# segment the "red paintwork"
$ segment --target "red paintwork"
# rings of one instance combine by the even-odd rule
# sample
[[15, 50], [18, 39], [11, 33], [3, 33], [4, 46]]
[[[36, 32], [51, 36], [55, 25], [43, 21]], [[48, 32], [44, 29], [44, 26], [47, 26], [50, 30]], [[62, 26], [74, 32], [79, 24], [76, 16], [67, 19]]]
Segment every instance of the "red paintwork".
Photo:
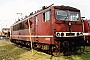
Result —
[[82, 32], [82, 24], [83, 23], [79, 22], [74, 23], [76, 22], [71, 22], [72, 26], [71, 24], [71, 31], [69, 31], [69, 25], [68, 27], [69, 21], [64, 22], [60, 21], [56, 21], [55, 28], [56, 26], [56, 31], [59, 32]]
[[84, 20], [84, 32], [87, 33], [89, 31], [88, 20]]
[[[39, 21], [38, 22], [37, 29], [37, 33], [35, 33], [39, 36], [48, 36], [52, 35], [51, 32], [52, 31], [51, 28], [51, 23], [50, 25], [51, 21], [51, 20], [48, 22], [43, 22], [41, 16], [42, 18], [42, 14], [39, 14], [38, 17]], [[39, 38], [38, 36], [38, 42], [46, 43], [50, 44], [50, 40], [46, 40], [44, 39], [48, 39], [45, 37]], [[49, 39], [51, 37], [48, 38]]]
[[[90, 28], [88, 23], [89, 21], [88, 20], [84, 20], [84, 33], [90, 33]], [[90, 39], [90, 35], [85, 35], [85, 40], [89, 40]]]

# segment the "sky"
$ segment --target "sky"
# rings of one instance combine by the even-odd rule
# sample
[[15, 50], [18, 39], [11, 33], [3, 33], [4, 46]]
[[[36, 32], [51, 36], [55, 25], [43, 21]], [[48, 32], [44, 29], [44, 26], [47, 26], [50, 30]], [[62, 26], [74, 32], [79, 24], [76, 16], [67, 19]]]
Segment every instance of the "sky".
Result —
[[[90, 0], [0, 0], [0, 29], [3, 28], [8, 28], [16, 21], [17, 21], [18, 18], [22, 17], [26, 15], [28, 16], [31, 12], [41, 9], [42, 6], [48, 6], [52, 4], [57, 5], [62, 5], [69, 6], [77, 8], [81, 10], [81, 16], [87, 18], [85, 19], [90, 19], [90, 14], [89, 16], [90, 12]], [[18, 13], [22, 13], [22, 15], [21, 17], [21, 14], [16, 14]]]

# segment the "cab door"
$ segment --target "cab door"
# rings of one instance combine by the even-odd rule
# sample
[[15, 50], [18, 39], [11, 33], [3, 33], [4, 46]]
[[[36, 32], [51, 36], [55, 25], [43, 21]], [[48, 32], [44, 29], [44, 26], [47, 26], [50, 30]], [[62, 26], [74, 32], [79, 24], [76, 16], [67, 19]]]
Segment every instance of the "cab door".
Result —
[[35, 16], [35, 26], [34, 24], [35, 28], [35, 42], [38, 42], [38, 16]]

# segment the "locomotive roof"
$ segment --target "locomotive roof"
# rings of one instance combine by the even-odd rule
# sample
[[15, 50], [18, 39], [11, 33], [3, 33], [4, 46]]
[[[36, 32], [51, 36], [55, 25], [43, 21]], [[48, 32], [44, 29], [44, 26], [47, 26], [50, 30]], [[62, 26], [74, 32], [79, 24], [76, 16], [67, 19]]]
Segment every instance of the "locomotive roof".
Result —
[[80, 10], [76, 8], [70, 6], [66, 6], [62, 5], [60, 6], [54, 6], [55, 9], [66, 10], [74, 11], [78, 11], [79, 13]]
[[75, 11], [80, 12], [80, 10], [76, 8], [68, 6], [60, 5], [62, 6], [53, 6], [51, 5], [47, 7], [45, 6], [43, 6], [41, 10], [38, 10], [33, 13], [32, 11], [29, 16], [25, 16], [27, 17], [14, 23], [13, 25], [15, 25], [23, 21], [27, 20], [27, 19], [39, 14], [39, 13], [43, 13], [41, 12], [48, 10], [52, 7], [56, 8], [54, 9], [66, 10]]

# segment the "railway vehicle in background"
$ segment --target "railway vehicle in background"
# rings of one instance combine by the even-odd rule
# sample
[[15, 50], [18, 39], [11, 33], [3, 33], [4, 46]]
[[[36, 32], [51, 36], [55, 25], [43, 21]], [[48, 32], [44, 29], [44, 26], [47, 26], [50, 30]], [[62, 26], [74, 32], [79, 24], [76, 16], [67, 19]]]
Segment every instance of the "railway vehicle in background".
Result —
[[88, 19], [84, 20], [83, 19], [84, 25], [84, 34], [83, 32], [84, 39], [86, 42], [87, 43], [86, 46], [90, 46], [90, 20], [86, 20]]
[[81, 17], [80, 10], [76, 8], [68, 6], [54, 6], [50, 5], [52, 6], [42, 6], [44, 7], [40, 10], [33, 12], [28, 16], [25, 16], [27, 17], [23, 19], [18, 21], [11, 26], [10, 31], [10, 36], [11, 42], [22, 44], [27, 45], [25, 46], [30, 46], [32, 41], [32, 47], [36, 49], [38, 48], [39, 49], [49, 52], [49, 53], [54, 55], [65, 54], [63, 55], [71, 54], [80, 49], [81, 46], [85, 46], [84, 42], [85, 42], [83, 34], [84, 30], [84, 26], [83, 26], [84, 24], [82, 20], [81, 21]]

